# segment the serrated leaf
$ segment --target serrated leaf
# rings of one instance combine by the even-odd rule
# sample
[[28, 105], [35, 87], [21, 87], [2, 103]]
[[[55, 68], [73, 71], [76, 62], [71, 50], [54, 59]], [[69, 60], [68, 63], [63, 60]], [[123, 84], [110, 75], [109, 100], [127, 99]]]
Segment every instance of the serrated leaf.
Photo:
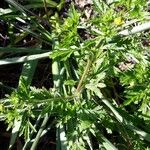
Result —
[[106, 73], [105, 72], [101, 72], [103, 73], [99, 73], [96, 77], [98, 78], [98, 82], [99, 81], [103, 80], [106, 76]]
[[91, 127], [92, 123], [91, 121], [87, 120], [82, 120], [79, 127], [82, 132], [84, 130]]
[[95, 85], [89, 84], [88, 84], [84, 86], [86, 87], [86, 88], [92, 91], [97, 95], [100, 97], [102, 97], [102, 92], [101, 94], [100, 89], [98, 89]]

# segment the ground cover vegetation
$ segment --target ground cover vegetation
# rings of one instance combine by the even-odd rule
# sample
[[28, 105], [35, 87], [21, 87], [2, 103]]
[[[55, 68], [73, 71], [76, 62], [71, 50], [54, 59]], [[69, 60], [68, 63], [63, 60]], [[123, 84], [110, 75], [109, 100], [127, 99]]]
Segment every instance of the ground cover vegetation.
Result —
[[[1, 129], [0, 138], [2, 139], [0, 143], [2, 149], [14, 149], [33, 150], [37, 149], [78, 150], [115, 150], [119, 149], [126, 150], [150, 150], [150, 75], [149, 71], [150, 63], [150, 55], [149, 51], [150, 45], [150, 36], [149, 32], [150, 26], [149, 20], [150, 20], [149, 12], [146, 0], [77, 0], [73, 1], [69, 0], [60, 0], [55, 1], [49, 0], [6, 0], [1, 2], [0, 15], [0, 110], [0, 115]], [[7, 138], [7, 142], [2, 140]]]

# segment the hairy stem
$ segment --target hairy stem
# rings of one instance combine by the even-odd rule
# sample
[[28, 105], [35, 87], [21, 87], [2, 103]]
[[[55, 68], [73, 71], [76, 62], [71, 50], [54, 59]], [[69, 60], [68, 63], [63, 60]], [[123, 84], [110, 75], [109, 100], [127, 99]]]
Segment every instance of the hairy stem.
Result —
[[79, 93], [81, 90], [83, 81], [85, 80], [87, 73], [88, 73], [92, 62], [90, 58], [89, 58], [87, 62], [87, 64], [82, 76], [81, 77], [81, 78], [78, 84], [76, 91], [76, 93]]

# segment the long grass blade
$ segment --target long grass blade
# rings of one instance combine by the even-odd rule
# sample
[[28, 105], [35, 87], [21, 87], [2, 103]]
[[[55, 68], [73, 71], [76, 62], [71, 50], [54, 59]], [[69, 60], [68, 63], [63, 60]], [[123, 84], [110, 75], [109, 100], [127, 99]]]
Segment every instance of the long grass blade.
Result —
[[44, 51], [44, 52], [48, 52], [50, 50], [42, 50], [44, 49], [38, 48], [31, 48], [33, 47], [29, 48], [22, 48], [24, 47], [19, 48], [15, 47], [17, 48], [13, 47], [0, 47], [0, 52], [4, 52], [9, 53], [7, 52], [16, 53], [27, 53], [25, 52], [29, 53], [33, 53], [31, 54], [43, 52]]
[[61, 149], [62, 150], [67, 150], [67, 144], [66, 146], [67, 142], [66, 133], [65, 133], [63, 125], [62, 125], [58, 127], [57, 132], [57, 150]]
[[110, 141], [103, 136], [100, 137], [103, 139], [103, 143], [102, 141], [103, 146], [107, 149], [105, 150], [118, 150]]
[[15, 142], [18, 135], [19, 130], [21, 126], [22, 120], [22, 119], [18, 120], [14, 120], [14, 125], [13, 126], [11, 138], [9, 146], [9, 150], [12, 149], [13, 146]]
[[104, 104], [105, 103], [106, 106], [110, 108], [110, 109], [114, 114], [117, 120], [127, 127], [129, 129], [133, 131], [147, 141], [150, 142], [150, 134], [145, 132], [146, 131], [143, 131], [127, 121], [126, 119], [122, 117], [116, 109], [112, 106], [108, 100], [104, 99], [102, 100]]
[[37, 134], [36, 138], [35, 138], [33, 143], [31, 147], [31, 150], [36, 150], [37, 145], [43, 131], [49, 118], [48, 114], [46, 114], [42, 124]]
[[3, 65], [13, 64], [26, 62], [39, 59], [48, 58], [51, 53], [52, 52], [47, 52], [45, 53], [32, 55], [19, 57], [9, 58], [4, 59], [0, 60], [0, 66]]
[[150, 29], [150, 22], [146, 22], [148, 23], [144, 23], [140, 25], [133, 27], [131, 30], [127, 29], [120, 32], [118, 33], [121, 35], [127, 36], [130, 35], [134, 34], [145, 31], [149, 29]]
[[[63, 150], [67, 150], [67, 145], [65, 144], [66, 142], [66, 134], [64, 130], [63, 125], [62, 125], [58, 127], [57, 127], [56, 131], [56, 135], [57, 139], [56, 138], [57, 142], [56, 149], [59, 150], [59, 149]], [[59, 92], [61, 90], [60, 86], [61, 82], [62, 77], [61, 79], [60, 63], [58, 61], [54, 61], [52, 64], [52, 69], [53, 77], [54, 87], [58, 89]]]

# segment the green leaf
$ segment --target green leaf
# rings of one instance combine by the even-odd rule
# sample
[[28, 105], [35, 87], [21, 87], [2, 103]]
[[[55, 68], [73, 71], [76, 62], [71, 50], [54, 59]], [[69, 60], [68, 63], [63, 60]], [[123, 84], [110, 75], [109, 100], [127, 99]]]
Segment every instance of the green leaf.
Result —
[[69, 50], [65, 49], [63, 50], [57, 50], [53, 51], [50, 55], [50, 58], [54, 59], [58, 59], [62, 61], [66, 61], [71, 55], [74, 51], [75, 50]]
[[64, 80], [64, 85], [69, 85], [74, 86], [77, 82], [78, 81], [70, 80], [66, 80], [65, 82]]
[[[52, 7], [57, 7], [58, 4], [54, 1], [50, 0], [46, 0], [46, 1], [48, 4], [49, 5]], [[43, 1], [44, 0], [42, 0], [42, 1]]]
[[96, 84], [86, 84], [85, 87], [90, 90], [92, 91], [97, 95], [102, 98], [103, 97], [102, 93], [101, 93], [99, 88], [94, 85]]
[[98, 82], [97, 87], [102, 88], [106, 87], [107, 86], [103, 83], [99, 83]]
[[92, 122], [88, 120], [81, 120], [79, 127], [79, 128], [81, 132], [85, 130], [90, 128], [92, 126]]

